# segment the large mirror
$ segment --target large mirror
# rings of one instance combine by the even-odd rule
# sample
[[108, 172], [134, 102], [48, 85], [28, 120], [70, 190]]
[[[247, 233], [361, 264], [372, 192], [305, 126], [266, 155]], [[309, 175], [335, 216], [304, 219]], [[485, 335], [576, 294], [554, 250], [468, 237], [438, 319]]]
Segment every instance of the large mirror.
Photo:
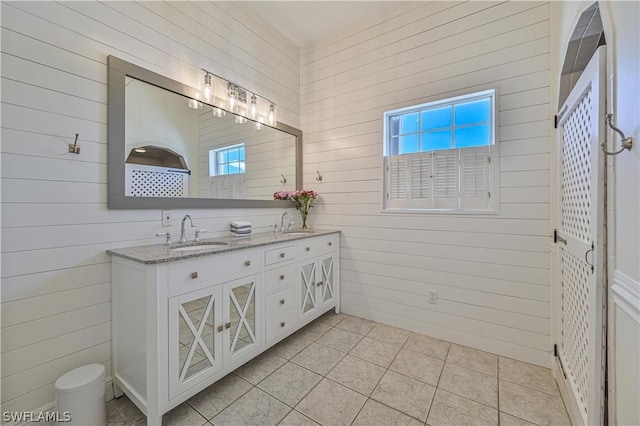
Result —
[[197, 89], [190, 87], [109, 55], [108, 119], [108, 208], [208, 208], [231, 207], [282, 207], [285, 202], [273, 200], [273, 192], [296, 189], [301, 181], [301, 151], [302, 135], [299, 130], [280, 123], [270, 126], [233, 114], [218, 106], [195, 101], [198, 96]]

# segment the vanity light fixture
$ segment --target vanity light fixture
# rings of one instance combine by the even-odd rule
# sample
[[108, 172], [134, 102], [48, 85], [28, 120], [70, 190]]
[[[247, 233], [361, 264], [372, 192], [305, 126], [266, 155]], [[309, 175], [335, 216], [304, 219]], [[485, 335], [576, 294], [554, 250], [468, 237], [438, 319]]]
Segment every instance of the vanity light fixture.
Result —
[[235, 123], [238, 124], [245, 124], [247, 122], [247, 118], [244, 117], [240, 115], [235, 115]]
[[203, 69], [202, 70], [205, 71], [204, 81], [204, 99], [208, 102], [210, 102], [212, 93], [213, 91], [211, 73]]
[[146, 148], [144, 147], [138, 147], [140, 148], [136, 148], [133, 150], [137, 153], [146, 153]]
[[[205, 74], [204, 79], [204, 102], [214, 106], [213, 115], [217, 117], [223, 117], [225, 112], [222, 108], [216, 106], [214, 102], [218, 99], [224, 100], [224, 96], [226, 95], [227, 103], [226, 110], [244, 118], [250, 118], [256, 122], [256, 128], [260, 128], [265, 122], [272, 126], [277, 125], [276, 112], [276, 104], [272, 101], [244, 88], [236, 83], [227, 80], [210, 71], [203, 68], [202, 70]], [[226, 84], [227, 88], [226, 94], [218, 94], [220, 98], [216, 98], [214, 78], [218, 80], [217, 87], [225, 87], [219, 84]], [[195, 106], [202, 107], [202, 102], [195, 98], [193, 102], [189, 101], [189, 106], [195, 109]]]
[[188, 99], [188, 107], [192, 109], [202, 109], [203, 107], [203, 103], [195, 99]]

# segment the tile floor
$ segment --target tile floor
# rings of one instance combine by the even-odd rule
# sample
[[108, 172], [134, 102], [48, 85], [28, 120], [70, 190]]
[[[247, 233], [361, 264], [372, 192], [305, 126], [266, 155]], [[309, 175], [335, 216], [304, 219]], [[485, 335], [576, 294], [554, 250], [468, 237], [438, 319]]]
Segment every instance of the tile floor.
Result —
[[[431, 425], [570, 425], [569, 419], [555, 381], [547, 369], [483, 352], [349, 315], [328, 313], [168, 413], [163, 417], [163, 425], [326, 425]], [[146, 420], [142, 413], [124, 396], [107, 403], [108, 425], [144, 425]]]

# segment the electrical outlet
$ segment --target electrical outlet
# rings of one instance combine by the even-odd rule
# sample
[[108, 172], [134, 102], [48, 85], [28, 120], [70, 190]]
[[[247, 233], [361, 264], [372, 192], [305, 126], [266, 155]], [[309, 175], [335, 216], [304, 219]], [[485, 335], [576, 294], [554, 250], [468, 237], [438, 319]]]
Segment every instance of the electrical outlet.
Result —
[[165, 227], [169, 227], [173, 225], [173, 223], [172, 210], [162, 210], [162, 226]]
[[432, 304], [437, 304], [438, 302], [438, 292], [434, 290], [430, 290], [428, 291], [429, 303]]

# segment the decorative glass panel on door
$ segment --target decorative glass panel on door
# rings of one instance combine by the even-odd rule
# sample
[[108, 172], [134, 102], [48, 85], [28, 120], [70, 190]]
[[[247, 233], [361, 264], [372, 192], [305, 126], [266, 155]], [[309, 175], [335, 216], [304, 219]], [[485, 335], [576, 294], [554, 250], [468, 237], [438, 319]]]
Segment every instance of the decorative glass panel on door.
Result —
[[256, 325], [255, 310], [256, 306], [255, 299], [255, 281], [244, 285], [240, 285], [232, 288], [229, 293], [230, 331], [230, 344], [229, 348], [232, 354], [237, 352], [246, 347], [256, 343], [256, 338], [255, 331]]
[[322, 295], [321, 299], [323, 303], [332, 300], [334, 296], [333, 264], [334, 256], [329, 256], [321, 259], [321, 278], [323, 284], [321, 288], [322, 290]]
[[312, 310], [316, 307], [315, 294], [315, 284], [316, 264], [311, 261], [310, 263], [303, 265], [300, 270], [301, 302], [302, 314], [306, 313]]
[[213, 332], [215, 300], [212, 294], [197, 299], [181, 303], [178, 308], [178, 323], [179, 359], [178, 366], [180, 379], [185, 380], [202, 371], [214, 365], [214, 336]]

